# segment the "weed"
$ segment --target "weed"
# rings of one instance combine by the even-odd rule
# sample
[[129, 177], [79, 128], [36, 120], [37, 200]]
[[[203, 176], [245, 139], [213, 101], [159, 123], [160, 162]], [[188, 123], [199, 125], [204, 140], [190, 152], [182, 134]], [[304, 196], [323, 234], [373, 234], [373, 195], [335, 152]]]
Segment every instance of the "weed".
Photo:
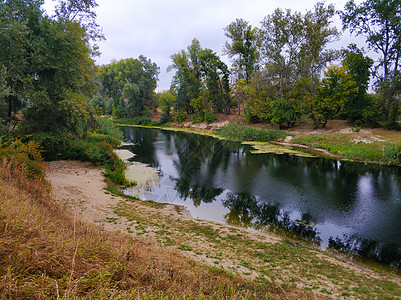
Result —
[[261, 129], [249, 126], [237, 124], [238, 123], [230, 123], [225, 126], [214, 131], [216, 135], [223, 137], [229, 140], [242, 142], [245, 141], [257, 141], [261, 142], [276, 141], [289, 135], [289, 134], [283, 131], [270, 129], [261, 128]]

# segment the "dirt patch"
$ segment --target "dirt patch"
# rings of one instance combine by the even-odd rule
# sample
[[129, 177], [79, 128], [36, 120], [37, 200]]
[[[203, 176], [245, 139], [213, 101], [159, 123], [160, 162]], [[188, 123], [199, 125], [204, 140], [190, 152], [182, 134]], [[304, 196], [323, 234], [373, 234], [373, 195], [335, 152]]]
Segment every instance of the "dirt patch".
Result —
[[[115, 207], [121, 202], [125, 202], [127, 199], [110, 194], [106, 189], [106, 185], [103, 174], [101, 169], [90, 164], [76, 161], [57, 161], [49, 163], [46, 174], [46, 178], [50, 181], [55, 199], [88, 221], [92, 222], [109, 231], [126, 231], [127, 224], [128, 220], [115, 214]], [[176, 206], [172, 205], [166, 205], [164, 209], [159, 211], [163, 215], [172, 215], [177, 218], [192, 219], [189, 213], [178, 212]], [[146, 212], [153, 209], [134, 202], [131, 206], [138, 207]]]

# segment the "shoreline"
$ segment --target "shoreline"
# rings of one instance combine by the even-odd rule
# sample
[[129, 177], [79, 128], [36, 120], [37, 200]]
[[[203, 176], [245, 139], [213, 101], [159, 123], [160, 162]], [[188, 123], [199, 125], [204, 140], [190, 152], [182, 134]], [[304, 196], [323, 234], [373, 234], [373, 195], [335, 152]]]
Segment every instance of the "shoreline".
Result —
[[[236, 274], [248, 280], [266, 280], [281, 285], [289, 285], [305, 290], [311, 290], [328, 298], [344, 299], [346, 293], [358, 297], [358, 292], [353, 292], [352, 288], [361, 285], [374, 287], [372, 280], [396, 286], [396, 291], [401, 290], [401, 277], [386, 272], [376, 271], [366, 266], [333, 255], [328, 252], [315, 249], [297, 242], [275, 236], [266, 232], [258, 232], [229, 225], [205, 220], [196, 219], [187, 213], [183, 207], [178, 205], [122, 198], [107, 191], [103, 170], [99, 167], [76, 161], [50, 162], [46, 177], [50, 181], [56, 199], [81, 217], [109, 231], [117, 231], [156, 242], [165, 247], [176, 249], [191, 259], [212, 267]], [[345, 284], [334, 284], [333, 274], [337, 274]], [[322, 265], [325, 271], [321, 273]]]
[[[360, 159], [351, 159], [332, 153], [326, 149], [314, 147], [297, 143], [292, 143], [277, 141], [264, 142], [256, 141], [242, 141], [238, 143], [252, 146], [259, 145], [278, 145], [288, 150], [285, 152], [278, 152], [275, 154], [281, 154], [286, 153], [299, 156], [321, 157], [326, 158], [332, 159], [340, 161], [344, 161], [356, 163], [383, 165], [383, 163], [374, 161], [363, 161]], [[165, 130], [177, 132], [184, 132], [213, 137], [222, 140], [231, 141], [231, 140], [215, 134], [213, 132], [214, 129], [206, 130], [208, 129], [200, 129], [183, 127], [165, 126], [153, 126], [130, 124], [132, 125], [122, 124], [116, 124], [117, 126], [122, 127], [134, 127], [154, 129]], [[261, 151], [257, 153], [276, 153], [270, 151], [264, 152], [256, 147], [254, 149]], [[297, 154], [292, 148], [299, 150], [302, 154]], [[388, 165], [399, 167], [400, 165]], [[312, 152], [312, 155], [309, 153]]]

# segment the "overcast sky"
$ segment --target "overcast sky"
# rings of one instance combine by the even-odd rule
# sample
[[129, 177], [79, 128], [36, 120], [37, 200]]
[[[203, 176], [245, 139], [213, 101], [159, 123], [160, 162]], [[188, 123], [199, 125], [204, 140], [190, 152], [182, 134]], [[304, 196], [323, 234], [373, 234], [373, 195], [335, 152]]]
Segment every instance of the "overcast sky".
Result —
[[[192, 38], [197, 38], [200, 42], [202, 48], [209, 48], [214, 51], [228, 64], [227, 58], [222, 55], [222, 49], [226, 41], [223, 29], [237, 18], [242, 18], [258, 28], [264, 16], [272, 13], [277, 6], [283, 9], [289, 8], [293, 11], [298, 11], [304, 13], [308, 10], [312, 10], [317, 1], [309, 0], [178, 0], [97, 0], [99, 6], [96, 10], [98, 15], [97, 22], [103, 29], [106, 41], [99, 43], [101, 54], [95, 61], [99, 64], [107, 64], [113, 59], [119, 59], [131, 57], [136, 58], [141, 54], [150, 59], [160, 67], [159, 84], [158, 91], [169, 89], [174, 71], [167, 73], [166, 69], [171, 63], [170, 56], [191, 44]], [[351, 41], [347, 33], [341, 41], [332, 46], [340, 48], [347, 45]], [[339, 0], [334, 2], [337, 10], [342, 10], [347, 0]], [[338, 18], [332, 19], [340, 30], [341, 24]], [[52, 4], [51, 0], [46, 0], [45, 8]]]

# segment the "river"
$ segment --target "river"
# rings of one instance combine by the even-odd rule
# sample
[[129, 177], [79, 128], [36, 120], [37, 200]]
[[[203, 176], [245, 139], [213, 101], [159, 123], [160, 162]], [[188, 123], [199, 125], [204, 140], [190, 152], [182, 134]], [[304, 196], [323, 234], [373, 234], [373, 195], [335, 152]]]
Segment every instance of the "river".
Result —
[[[133, 160], [148, 164], [159, 171], [159, 180], [139, 197], [145, 199], [184, 205], [194, 217], [265, 231], [279, 235], [307, 241], [322, 249], [332, 249], [366, 261], [373, 261], [394, 268], [399, 272], [401, 268], [401, 168], [380, 166], [338, 161], [324, 158], [309, 158], [286, 154], [256, 154], [251, 146], [217, 139], [210, 137], [188, 133], [145, 128], [123, 127], [123, 132], [126, 139], [133, 144], [127, 148], [137, 155]], [[127, 194], [133, 193], [131, 189], [126, 189]]]

